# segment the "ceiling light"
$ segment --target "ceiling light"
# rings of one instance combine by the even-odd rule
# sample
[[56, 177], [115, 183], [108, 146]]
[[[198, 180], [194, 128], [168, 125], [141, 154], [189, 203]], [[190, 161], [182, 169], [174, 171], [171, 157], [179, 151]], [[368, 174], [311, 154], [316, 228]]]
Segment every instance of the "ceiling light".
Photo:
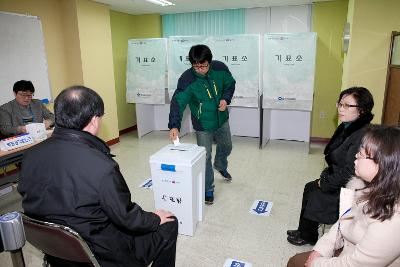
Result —
[[168, 6], [175, 5], [174, 3], [164, 0], [144, 0], [146, 1], [157, 5], [164, 6]]

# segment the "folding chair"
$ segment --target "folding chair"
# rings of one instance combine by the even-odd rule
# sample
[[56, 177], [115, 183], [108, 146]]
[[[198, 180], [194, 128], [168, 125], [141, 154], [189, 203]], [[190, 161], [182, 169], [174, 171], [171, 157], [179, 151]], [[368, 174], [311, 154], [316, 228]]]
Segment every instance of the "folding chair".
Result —
[[25, 214], [21, 213], [27, 241], [45, 254], [45, 261], [44, 266], [49, 266], [48, 262], [46, 262], [46, 256], [49, 256], [73, 262], [90, 264], [96, 267], [100, 267], [100, 266], [87, 244], [79, 234], [70, 228], [59, 224], [42, 221], [31, 218]]

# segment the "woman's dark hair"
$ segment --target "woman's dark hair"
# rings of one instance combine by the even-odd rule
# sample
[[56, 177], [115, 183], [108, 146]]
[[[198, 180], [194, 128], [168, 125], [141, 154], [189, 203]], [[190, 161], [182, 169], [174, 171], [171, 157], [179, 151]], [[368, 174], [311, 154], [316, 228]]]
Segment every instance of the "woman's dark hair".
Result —
[[73, 86], [63, 90], [56, 98], [54, 103], [55, 119], [55, 123], [56, 127], [68, 128], [69, 129], [81, 130], [87, 126], [91, 119], [95, 116], [100, 117], [104, 115], [104, 103], [100, 96], [92, 89], [82, 86]]
[[13, 91], [14, 93], [18, 93], [20, 91], [28, 91], [32, 93], [32, 95], [35, 91], [35, 89], [31, 81], [24, 80], [20, 80], [20, 81], [15, 82], [13, 86]]
[[205, 45], [199, 44], [201, 45], [195, 45], [190, 48], [189, 55], [189, 60], [192, 65], [198, 63], [203, 63], [207, 60], [210, 64], [212, 60], [212, 53], [209, 47]]
[[399, 205], [400, 195], [400, 128], [394, 127], [372, 125], [367, 130], [362, 140], [361, 146], [365, 149], [367, 156], [371, 157], [374, 162], [378, 164], [379, 169], [376, 175], [368, 185], [369, 191], [361, 199], [368, 201], [364, 207], [364, 212], [371, 215], [371, 217], [383, 221], [392, 217], [395, 212], [396, 205]]
[[360, 115], [360, 117], [365, 115], [368, 114], [372, 114], [371, 112], [374, 105], [374, 102], [373, 97], [369, 90], [363, 87], [351, 87], [341, 92], [339, 96], [338, 103], [339, 103], [344, 96], [351, 95], [354, 97], [357, 103], [358, 108]]

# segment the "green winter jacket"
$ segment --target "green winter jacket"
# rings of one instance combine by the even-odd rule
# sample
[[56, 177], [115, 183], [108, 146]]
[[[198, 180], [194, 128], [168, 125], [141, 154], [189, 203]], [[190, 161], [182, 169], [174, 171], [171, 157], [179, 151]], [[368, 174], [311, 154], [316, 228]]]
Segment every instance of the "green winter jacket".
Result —
[[177, 88], [172, 98], [171, 102], [168, 129], [176, 128], [180, 129], [181, 125], [182, 115], [187, 105], [189, 105], [193, 127], [197, 131], [210, 131], [215, 130], [222, 126], [229, 118], [228, 108], [221, 113], [218, 109], [219, 104], [222, 99], [229, 105], [233, 96], [235, 88], [235, 81], [227, 66], [223, 63], [219, 61], [211, 61], [210, 68], [206, 75], [202, 75], [195, 72], [193, 68], [186, 70], [179, 79]]

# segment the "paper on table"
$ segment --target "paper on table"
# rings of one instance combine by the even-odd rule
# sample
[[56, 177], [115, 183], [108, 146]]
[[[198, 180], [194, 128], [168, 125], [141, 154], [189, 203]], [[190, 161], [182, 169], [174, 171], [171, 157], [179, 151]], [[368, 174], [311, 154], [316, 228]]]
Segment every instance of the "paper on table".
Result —
[[45, 124], [43, 123], [31, 123], [26, 125], [26, 131], [32, 136], [35, 141], [41, 141], [46, 139], [47, 137], [45, 126]]

